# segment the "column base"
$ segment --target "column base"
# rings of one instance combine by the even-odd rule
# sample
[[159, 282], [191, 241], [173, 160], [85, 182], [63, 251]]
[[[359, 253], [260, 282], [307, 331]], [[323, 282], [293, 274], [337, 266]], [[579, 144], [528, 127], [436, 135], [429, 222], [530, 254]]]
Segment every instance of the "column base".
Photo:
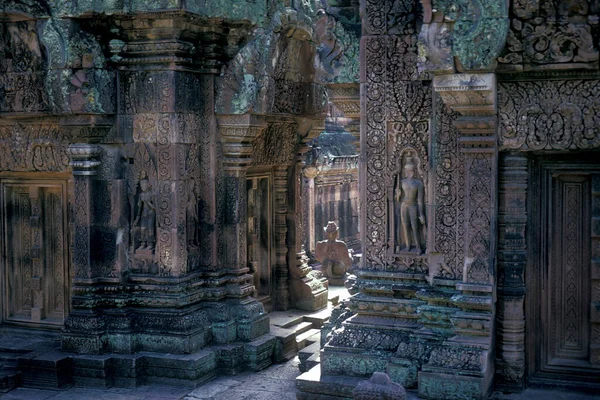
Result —
[[69, 315], [61, 338], [63, 351], [84, 354], [102, 354], [107, 353], [130, 354], [143, 351], [178, 354], [190, 354], [198, 351], [211, 343], [224, 344], [240, 341], [251, 341], [269, 332], [269, 319], [261, 303], [252, 298], [240, 300], [232, 300], [216, 303], [205, 303], [197, 306], [180, 309], [140, 309], [104, 310], [93, 312], [75, 310]]

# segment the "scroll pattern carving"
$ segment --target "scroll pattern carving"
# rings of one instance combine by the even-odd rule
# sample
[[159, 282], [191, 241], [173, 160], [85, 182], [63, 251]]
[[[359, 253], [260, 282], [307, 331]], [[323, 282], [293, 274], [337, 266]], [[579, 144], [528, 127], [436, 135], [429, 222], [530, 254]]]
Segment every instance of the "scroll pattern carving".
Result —
[[295, 124], [283, 123], [274, 123], [260, 132], [259, 136], [254, 139], [253, 144], [253, 165], [287, 165], [291, 163], [295, 154], [299, 139], [297, 133], [297, 127]]
[[365, 17], [362, 19], [366, 22], [364, 28], [367, 34], [371, 34], [375, 35], [388, 33], [393, 34], [414, 34], [416, 30], [417, 17], [419, 13], [417, 7], [419, 2], [406, 0], [387, 0], [383, 1], [373, 0], [369, 0], [365, 2]]
[[560, 347], [569, 348], [581, 348], [586, 343], [580, 334], [580, 311], [585, 305], [581, 304], [581, 300], [582, 296], [579, 289], [581, 279], [579, 269], [579, 267], [582, 262], [580, 258], [581, 247], [579, 242], [580, 232], [583, 230], [578, 217], [581, 209], [584, 207], [582, 203], [580, 184], [565, 184], [566, 210], [564, 248], [565, 272], [562, 278], [566, 280], [562, 284], [565, 289], [564, 321], [562, 322], [565, 334], [563, 338], [563, 343], [560, 343]]
[[452, 123], [458, 115], [447, 107], [436, 93], [435, 99], [436, 125], [432, 136], [435, 144], [432, 156], [434, 169], [433, 174], [435, 182], [434, 187], [435, 221], [434, 238], [435, 251], [439, 252], [448, 256], [445, 260], [448, 269], [440, 268], [438, 272], [438, 278], [456, 279], [460, 277], [465, 256], [464, 250], [465, 246], [465, 175], [464, 171], [465, 161], [464, 153], [459, 150], [457, 140], [459, 133]]
[[511, 65], [522, 64], [538, 67], [545, 64], [553, 64], [576, 63], [582, 64], [597, 63], [599, 58], [598, 49], [593, 43], [598, 34], [598, 17], [600, 13], [600, 5], [596, 2], [589, 2], [574, 0], [565, 1], [549, 0], [540, 0], [532, 1], [518, 0], [512, 2], [511, 24], [507, 40], [507, 46], [502, 56], [498, 58], [500, 63]]
[[492, 201], [492, 177], [493, 171], [490, 156], [484, 153], [477, 153], [473, 157], [469, 157], [467, 161], [468, 176], [469, 178], [468, 187], [469, 207], [468, 228], [470, 232], [467, 245], [470, 266], [468, 267], [467, 278], [470, 283], [483, 284], [490, 284], [490, 278], [489, 264], [490, 252], [491, 222]]
[[51, 124], [29, 125], [16, 124], [0, 126], [0, 170], [9, 171], [65, 171], [69, 165], [69, 158], [67, 154], [67, 148], [69, 137], [62, 131], [58, 125]]
[[503, 83], [499, 85], [500, 144], [503, 149], [542, 150], [592, 149], [600, 147], [600, 136], [597, 131], [600, 121], [600, 80], [573, 80], [567, 81], [526, 82]]
[[46, 96], [44, 90], [44, 80], [45, 76], [44, 69], [45, 64], [41, 50], [39, 40], [34, 21], [4, 23], [0, 28], [0, 111], [9, 112], [31, 112], [44, 111], [48, 108]]
[[[386, 144], [385, 107], [386, 93], [385, 66], [384, 62], [387, 52], [386, 39], [365, 37], [363, 41], [367, 72], [366, 77], [366, 88], [364, 92], [366, 96], [366, 144], [361, 146], [364, 150], [368, 164], [366, 168], [366, 236], [364, 244], [366, 252], [366, 268], [383, 268], [385, 264], [387, 211], [386, 198], [386, 171], [387, 159], [385, 151]], [[367, 19], [376, 23], [379, 17], [371, 16]], [[367, 13], [374, 4], [367, 3]], [[385, 19], [380, 23], [385, 25]]]
[[[366, 65], [366, 122], [367, 128], [364, 146], [367, 161], [366, 180], [366, 269], [406, 270], [420, 270], [428, 268], [424, 260], [409, 262], [405, 258], [398, 258], [396, 254], [396, 242], [394, 238], [395, 218], [395, 207], [393, 196], [395, 182], [401, 173], [408, 156], [413, 157], [417, 168], [416, 178], [422, 180], [427, 191], [429, 156], [428, 152], [429, 122], [432, 102], [429, 83], [420, 81], [417, 66], [417, 37], [412, 27], [416, 3], [396, 1], [388, 3], [385, 8], [375, 11], [374, 4], [366, 3], [367, 14], [371, 13], [373, 19], [368, 18], [376, 34], [386, 30], [405, 35], [396, 37], [363, 37]], [[386, 20], [382, 22], [372, 13], [384, 13]]]

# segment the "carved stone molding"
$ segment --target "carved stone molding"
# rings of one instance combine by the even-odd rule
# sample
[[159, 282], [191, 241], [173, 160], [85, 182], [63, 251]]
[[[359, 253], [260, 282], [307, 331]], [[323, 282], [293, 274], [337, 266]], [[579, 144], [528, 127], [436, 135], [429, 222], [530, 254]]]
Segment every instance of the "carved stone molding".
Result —
[[242, 115], [217, 115], [217, 126], [223, 145], [223, 152], [225, 168], [228, 169], [242, 168], [246, 167], [252, 163], [253, 145], [254, 140], [268, 126], [262, 118], [249, 114]]
[[70, 165], [73, 170], [73, 175], [82, 175], [86, 176], [93, 175], [97, 173], [96, 169], [101, 163], [95, 159], [100, 153], [100, 149], [98, 145], [77, 143], [69, 145], [68, 152], [71, 158]]
[[480, 74], [456, 74], [435, 76], [433, 81], [434, 89], [451, 109], [465, 116], [481, 116], [494, 115], [497, 109], [496, 102], [496, 75], [491, 73]]
[[348, 83], [348, 84], [327, 84], [329, 101], [335, 105], [339, 110], [343, 112], [345, 117], [355, 119], [360, 118], [360, 91], [359, 84]]

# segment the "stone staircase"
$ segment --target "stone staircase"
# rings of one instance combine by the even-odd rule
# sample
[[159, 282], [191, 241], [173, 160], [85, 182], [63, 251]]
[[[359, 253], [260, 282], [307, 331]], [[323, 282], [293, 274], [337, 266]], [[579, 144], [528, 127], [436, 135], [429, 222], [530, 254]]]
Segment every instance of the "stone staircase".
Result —
[[303, 311], [294, 310], [270, 313], [271, 325], [271, 330], [270, 334], [277, 337], [280, 357], [276, 357], [276, 362], [283, 362], [289, 360], [297, 355], [301, 356], [305, 354], [304, 349], [319, 344], [321, 328], [326, 323], [329, 318], [330, 312], [329, 308], [328, 309], [305, 315]]
[[17, 368], [17, 361], [18, 353], [7, 351], [0, 351], [0, 394], [5, 393], [19, 386], [20, 385], [21, 375]]

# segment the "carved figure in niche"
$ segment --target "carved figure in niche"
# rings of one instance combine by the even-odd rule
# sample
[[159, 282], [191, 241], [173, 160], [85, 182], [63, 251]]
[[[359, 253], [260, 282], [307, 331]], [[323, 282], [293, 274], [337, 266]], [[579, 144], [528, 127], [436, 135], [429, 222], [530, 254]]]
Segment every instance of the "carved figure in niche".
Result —
[[198, 243], [197, 236], [199, 218], [198, 207], [198, 203], [196, 189], [196, 185], [194, 180], [191, 180], [191, 185], [188, 191], [188, 197], [186, 205], [186, 221], [187, 241], [190, 246], [196, 247]]
[[339, 229], [335, 222], [329, 221], [327, 226], [324, 229], [327, 240], [321, 241], [316, 244], [315, 256], [318, 261], [322, 263], [322, 272], [329, 279], [331, 284], [336, 284], [343, 285], [343, 279], [348, 269], [352, 264], [352, 259], [346, 244], [342, 241], [337, 240], [339, 233]]
[[405, 178], [402, 178], [402, 174], [398, 174], [396, 187], [394, 195], [395, 202], [399, 204], [399, 217], [401, 232], [398, 228], [397, 238], [403, 237], [404, 243], [401, 252], [408, 252], [414, 251], [420, 255], [424, 252], [424, 247], [421, 238], [425, 233], [426, 225], [424, 205], [424, 185], [422, 180], [415, 177], [416, 166], [412, 153], [408, 153], [406, 157], [406, 162], [403, 169]]
[[137, 215], [133, 223], [134, 226], [138, 226], [140, 231], [140, 245], [136, 251], [137, 252], [144, 250], [153, 250], [156, 240], [156, 208], [153, 199], [153, 193], [149, 181], [145, 177], [139, 181], [141, 192], [137, 204]]

